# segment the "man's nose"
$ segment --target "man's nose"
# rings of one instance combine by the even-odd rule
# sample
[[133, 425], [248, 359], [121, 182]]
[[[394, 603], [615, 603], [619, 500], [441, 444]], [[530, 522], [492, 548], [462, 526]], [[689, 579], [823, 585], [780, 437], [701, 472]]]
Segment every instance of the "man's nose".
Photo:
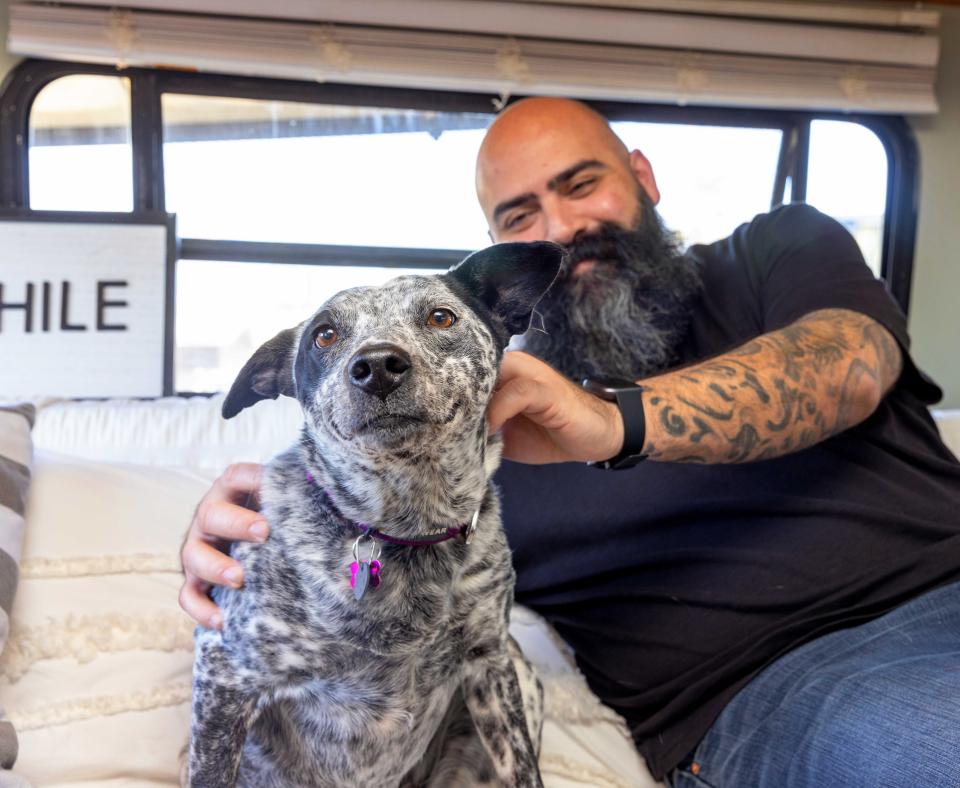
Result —
[[403, 384], [412, 365], [411, 357], [404, 349], [389, 343], [382, 343], [364, 348], [357, 352], [347, 365], [347, 374], [350, 383], [364, 391], [385, 400], [388, 395]]
[[565, 247], [570, 245], [577, 233], [587, 229], [587, 220], [575, 210], [561, 202], [550, 206], [543, 209], [546, 227], [544, 240], [551, 241]]

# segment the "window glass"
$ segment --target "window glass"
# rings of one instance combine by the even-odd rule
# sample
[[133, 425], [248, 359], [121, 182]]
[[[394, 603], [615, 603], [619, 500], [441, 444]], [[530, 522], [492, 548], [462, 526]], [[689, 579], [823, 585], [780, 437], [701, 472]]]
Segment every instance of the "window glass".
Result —
[[884, 147], [873, 131], [857, 123], [842, 121], [815, 120], [811, 124], [807, 192], [807, 202], [844, 224], [856, 239], [868, 264], [877, 276], [881, 274], [882, 237], [887, 187], [887, 156]]
[[611, 125], [630, 150], [639, 149], [651, 163], [661, 195], [658, 209], [669, 227], [679, 233], [685, 244], [708, 243], [726, 236], [738, 226], [770, 208], [782, 133], [779, 129], [772, 129], [636, 122], [618, 122]]
[[124, 77], [85, 75], [74, 75], [57, 79], [41, 90], [31, 108], [29, 128], [29, 150], [30, 208], [41, 210], [104, 211], [131, 211], [133, 207], [133, 185], [130, 116], [130, 80]]
[[[485, 223], [474, 194], [474, 160], [485, 129], [494, 116], [474, 113], [445, 113], [261, 101], [167, 94], [163, 98], [167, 209], [176, 213], [181, 237], [399, 247], [476, 249], [489, 243]], [[663, 199], [660, 208], [665, 220], [689, 243], [715, 240], [769, 207], [781, 135], [779, 130], [620, 121], [613, 126], [629, 148], [639, 147], [651, 161], [658, 176]]]
[[342, 266], [319, 266], [284, 264], [182, 260], [177, 263], [175, 385], [178, 391], [208, 392], [228, 389], [244, 363], [260, 345], [281, 331], [295, 325], [315, 312], [329, 297], [348, 287], [380, 284], [394, 277], [411, 273], [437, 273], [433, 270]]
[[474, 159], [490, 115], [434, 112], [231, 99], [168, 94], [163, 97], [166, 209], [177, 214], [181, 237], [375, 246], [472, 249], [488, 245], [485, 222], [474, 195]]

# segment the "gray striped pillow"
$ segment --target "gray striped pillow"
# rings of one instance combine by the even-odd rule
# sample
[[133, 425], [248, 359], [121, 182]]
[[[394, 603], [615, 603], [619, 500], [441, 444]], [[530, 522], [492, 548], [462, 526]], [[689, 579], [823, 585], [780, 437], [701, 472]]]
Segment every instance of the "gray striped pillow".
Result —
[[[35, 419], [35, 407], [28, 404], [0, 406], [0, 652], [5, 645], [9, 629], [9, 617], [12, 607], [19, 574], [19, 563], [25, 528], [24, 513], [30, 479], [30, 468], [32, 460], [32, 447], [30, 431]], [[11, 769], [16, 759], [18, 744], [14, 728], [0, 709], [0, 768]], [[5, 779], [0, 771], [0, 783]]]

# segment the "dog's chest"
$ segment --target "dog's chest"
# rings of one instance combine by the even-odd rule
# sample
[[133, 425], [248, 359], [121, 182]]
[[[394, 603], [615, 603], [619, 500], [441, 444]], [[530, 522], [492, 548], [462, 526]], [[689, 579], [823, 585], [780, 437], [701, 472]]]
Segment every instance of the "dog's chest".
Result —
[[318, 764], [323, 764], [324, 779], [337, 786], [395, 785], [423, 756], [458, 686], [458, 678], [452, 675], [433, 685], [422, 684], [409, 665], [382, 665], [385, 671], [360, 669], [332, 680], [319, 678], [294, 688], [276, 692], [270, 700], [263, 702], [248, 745], [274, 754], [273, 767], [288, 780], [302, 774], [303, 778], [316, 779]]
[[[482, 517], [477, 537], [469, 546], [460, 539], [425, 548], [382, 546], [382, 583], [356, 599], [350, 585], [351, 548], [357, 535], [317, 507], [317, 497], [306, 495], [295, 474], [286, 487], [271, 483], [263, 508], [274, 529], [266, 544], [237, 546], [234, 555], [245, 565], [245, 589], [227, 594], [230, 649], [235, 660], [249, 668], [247, 675], [269, 676], [270, 689], [263, 696], [247, 744], [243, 785], [270, 785], [282, 774], [281, 784], [348, 785], [396, 784], [422, 757], [458, 690], [467, 649], [479, 619], [495, 638], [504, 597], [509, 591], [509, 554], [493, 511]], [[318, 773], [330, 782], [316, 783]]]
[[[301, 775], [307, 785], [316, 779], [318, 763], [332, 786], [395, 785], [423, 756], [459, 685], [465, 645], [460, 634], [468, 609], [455, 603], [449, 588], [422, 578], [416, 592], [409, 587], [408, 566], [385, 561], [385, 583], [356, 600], [350, 591], [343, 556], [307, 555], [304, 564], [314, 565], [313, 572], [300, 568], [302, 621], [280, 623], [281, 609], [269, 604], [250, 616], [250, 628], [258, 634], [249, 640], [262, 651], [256, 660], [276, 671], [274, 688], [261, 702], [258, 718], [251, 731], [248, 747], [271, 754], [271, 759], [249, 758], [262, 769], [275, 770], [286, 782]], [[262, 774], [247, 784], [269, 785]], [[255, 569], [251, 585], [260, 583]]]

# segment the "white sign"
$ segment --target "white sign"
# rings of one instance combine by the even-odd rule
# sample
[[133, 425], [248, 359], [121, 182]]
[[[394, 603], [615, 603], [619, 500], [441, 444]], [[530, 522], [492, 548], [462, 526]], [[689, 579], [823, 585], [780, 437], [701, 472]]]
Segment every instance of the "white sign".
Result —
[[165, 348], [168, 254], [168, 226], [157, 224], [13, 220], [0, 220], [0, 400], [48, 396], [81, 397], [163, 395], [165, 363], [172, 349]]

